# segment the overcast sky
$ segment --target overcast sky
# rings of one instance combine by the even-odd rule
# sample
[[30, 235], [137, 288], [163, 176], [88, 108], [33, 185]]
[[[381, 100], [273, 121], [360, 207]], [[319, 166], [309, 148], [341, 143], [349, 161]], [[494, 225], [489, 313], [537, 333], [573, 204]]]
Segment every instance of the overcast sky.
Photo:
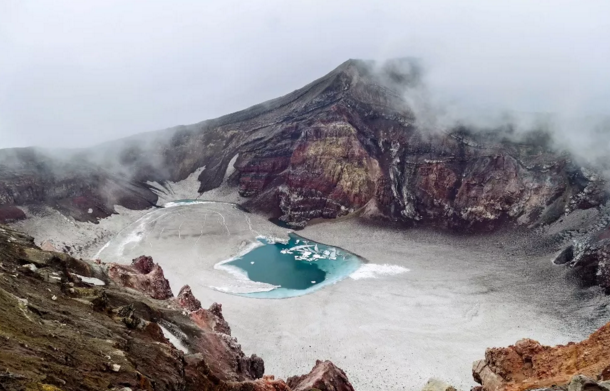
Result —
[[580, 114], [610, 114], [610, 1], [516, 1], [475, 1], [433, 0], [420, 1], [306, 0], [130, 1], [52, 1], [0, 0], [0, 148], [23, 146], [71, 147], [86, 146], [140, 132], [192, 123], [236, 111], [292, 91], [325, 74], [349, 58], [378, 59], [411, 56], [419, 57], [426, 66], [429, 88], [447, 100], [477, 108], [499, 108], [518, 111], [566, 112]]

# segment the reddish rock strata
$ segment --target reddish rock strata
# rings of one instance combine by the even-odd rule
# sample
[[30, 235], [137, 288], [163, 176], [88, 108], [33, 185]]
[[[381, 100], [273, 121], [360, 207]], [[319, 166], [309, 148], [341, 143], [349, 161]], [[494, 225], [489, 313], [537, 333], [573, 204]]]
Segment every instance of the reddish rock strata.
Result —
[[[205, 165], [199, 176], [199, 192], [209, 191], [225, 183], [247, 199], [241, 204], [248, 209], [264, 213], [273, 220], [299, 229], [314, 219], [330, 219], [356, 213], [363, 217], [399, 222], [406, 225], [426, 225], [463, 232], [486, 231], [508, 225], [535, 228], [554, 222], [577, 210], [600, 207], [608, 200], [604, 177], [590, 168], [581, 165], [569, 154], [555, 150], [549, 135], [541, 131], [518, 135], [509, 127], [494, 129], [474, 129], [456, 125], [446, 129], [430, 129], [419, 126], [421, 122], [404, 97], [421, 82], [418, 68], [408, 61], [392, 61], [383, 65], [350, 59], [327, 75], [290, 94], [232, 114], [199, 123], [131, 137], [84, 150], [64, 151], [61, 156], [30, 148], [0, 150], [0, 207], [43, 206], [53, 208], [78, 220], [94, 222], [113, 213], [116, 204], [135, 209], [149, 208], [158, 202], [158, 193], [168, 190], [152, 182], [180, 181]], [[610, 247], [605, 239], [599, 243], [593, 239], [577, 249], [578, 273], [586, 283], [598, 284], [610, 290]], [[226, 174], [232, 160], [235, 170], [225, 182]]]
[[131, 208], [146, 208], [158, 200], [150, 181], [182, 180], [200, 167], [206, 167], [200, 175], [200, 193], [215, 188], [223, 182], [229, 163], [237, 156], [231, 181], [242, 196], [250, 197], [245, 206], [264, 211], [298, 228], [315, 218], [333, 218], [357, 211], [367, 205], [367, 215], [409, 223], [430, 224], [453, 229], [492, 229], [507, 221], [529, 226], [554, 221], [566, 212], [598, 205], [607, 198], [603, 178], [574, 162], [570, 156], [552, 150], [547, 135], [534, 133], [519, 138], [506, 129], [483, 131], [456, 127], [440, 131], [419, 128], [418, 119], [402, 96], [421, 81], [412, 63], [397, 61], [382, 65], [351, 59], [327, 75], [288, 95], [236, 113], [190, 126], [182, 126], [106, 144], [87, 151], [66, 152], [61, 159], [32, 148], [0, 151], [0, 205], [48, 205], [81, 220], [95, 221], [113, 212], [115, 203]]

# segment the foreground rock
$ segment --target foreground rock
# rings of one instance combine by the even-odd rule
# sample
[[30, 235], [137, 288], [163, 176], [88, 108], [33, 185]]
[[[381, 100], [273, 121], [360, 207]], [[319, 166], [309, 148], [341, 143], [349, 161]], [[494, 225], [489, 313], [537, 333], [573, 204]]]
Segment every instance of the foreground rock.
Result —
[[197, 298], [195, 298], [189, 285], [185, 285], [180, 291], [177, 297], [177, 301], [180, 306], [188, 311], [196, 311], [202, 308], [201, 303]]
[[586, 376], [579, 375], [572, 378], [572, 379], [568, 386], [563, 388], [568, 390], [566, 391], [610, 391], [610, 381], [608, 381], [607, 376], [601, 376], [603, 379], [604, 377], [607, 379], [597, 381], [586, 377]]
[[[0, 390], [50, 390], [54, 391], [83, 390], [197, 390], [290, 391], [290, 387], [282, 380], [264, 376], [264, 361], [255, 355], [246, 356], [235, 338], [231, 337], [220, 306], [215, 304], [208, 310], [199, 308], [191, 312], [184, 308], [184, 302], [172, 298], [160, 299], [154, 297], [167, 296], [169, 286], [159, 266], [147, 257], [136, 258], [131, 266], [108, 265], [84, 262], [61, 253], [44, 251], [36, 247], [31, 238], [0, 225]], [[343, 387], [343, 378], [324, 379], [331, 387]], [[113, 269], [114, 279], [108, 275]]]
[[422, 391], [457, 391], [454, 387], [447, 383], [441, 380], [432, 378], [433, 379], [430, 379], [422, 389]]
[[587, 339], [578, 343], [571, 343], [554, 347], [544, 346], [533, 340], [524, 339], [506, 348], [491, 348], [486, 351], [484, 360], [477, 361], [473, 365], [473, 377], [482, 387], [484, 391], [517, 391], [568, 385], [574, 376], [583, 375], [592, 379], [610, 380], [610, 322], [595, 332]]
[[151, 257], [141, 256], [132, 261], [132, 266], [116, 264], [111, 264], [108, 269], [108, 275], [114, 282], [124, 287], [131, 288], [143, 293], [154, 299], [165, 300], [174, 297], [168, 281], [164, 276], [163, 271], [159, 265], [154, 263]]
[[310, 373], [306, 375], [290, 377], [287, 382], [290, 387], [295, 391], [308, 391], [312, 390], [329, 391], [354, 391], [344, 372], [329, 361], [322, 361], [318, 360]]
[[582, 375], [574, 376], [568, 384], [559, 386], [555, 385], [551, 387], [543, 388], [537, 390], [541, 391], [610, 391], [610, 382], [603, 380], [595, 380]]

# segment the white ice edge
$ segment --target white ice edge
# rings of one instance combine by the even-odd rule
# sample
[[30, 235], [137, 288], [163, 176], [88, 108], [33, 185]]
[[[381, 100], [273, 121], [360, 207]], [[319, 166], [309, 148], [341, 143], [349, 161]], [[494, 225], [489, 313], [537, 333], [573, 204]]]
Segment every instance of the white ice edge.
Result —
[[[209, 286], [213, 289], [222, 292], [231, 293], [262, 292], [270, 291], [280, 287], [278, 286], [260, 282], [253, 281], [248, 278], [247, 272], [236, 266], [228, 265], [228, 263], [240, 258], [254, 249], [265, 245], [262, 243], [257, 241], [251, 243], [243, 248], [239, 253], [232, 257], [214, 265], [214, 269], [223, 271], [231, 275], [237, 279], [239, 283], [239, 286], [223, 286], [225, 287]], [[268, 239], [264, 236], [260, 236], [256, 238]]]
[[268, 291], [268, 295], [263, 292], [248, 292], [241, 295], [249, 297], [265, 299], [282, 299], [306, 295], [307, 294], [312, 293], [328, 286], [337, 284], [339, 282], [344, 280], [357, 270], [356, 268], [354, 271], [345, 274], [341, 274], [329, 277], [320, 283], [306, 289], [289, 289], [280, 287], [271, 291]]
[[[370, 279], [374, 279], [386, 276], [392, 276], [408, 272], [411, 270], [401, 266], [389, 264], [373, 264], [361, 263], [358, 268], [346, 274], [341, 274], [332, 276], [326, 279], [322, 282], [307, 289], [302, 290], [288, 289], [280, 287], [271, 291], [263, 292], [249, 292], [241, 295], [255, 298], [268, 299], [290, 298], [307, 294], [312, 293], [327, 286], [332, 285], [344, 280], [349, 277], [354, 280]], [[351, 256], [357, 256], [350, 253]]]
[[[268, 244], [272, 244], [279, 243], [286, 244], [289, 242], [290, 238], [284, 238], [275, 236], [271, 236], [259, 235], [255, 238], [267, 241]], [[258, 244], [262, 245], [264, 244], [260, 243]], [[251, 250], [247, 251], [248, 252]]]

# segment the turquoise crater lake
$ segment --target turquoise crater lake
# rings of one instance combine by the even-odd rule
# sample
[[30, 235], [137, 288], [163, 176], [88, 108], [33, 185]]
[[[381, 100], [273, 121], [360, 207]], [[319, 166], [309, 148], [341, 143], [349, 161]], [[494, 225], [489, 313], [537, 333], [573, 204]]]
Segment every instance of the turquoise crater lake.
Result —
[[224, 266], [235, 267], [246, 273], [249, 280], [276, 286], [271, 290], [239, 294], [243, 296], [261, 298], [284, 298], [298, 296], [309, 293], [328, 285], [340, 281], [358, 269], [363, 262], [359, 257], [342, 249], [326, 245], [306, 239], [295, 234], [289, 234], [289, 241], [281, 242], [262, 237], [257, 238], [259, 245], [253, 249], [237, 258], [223, 263]]

